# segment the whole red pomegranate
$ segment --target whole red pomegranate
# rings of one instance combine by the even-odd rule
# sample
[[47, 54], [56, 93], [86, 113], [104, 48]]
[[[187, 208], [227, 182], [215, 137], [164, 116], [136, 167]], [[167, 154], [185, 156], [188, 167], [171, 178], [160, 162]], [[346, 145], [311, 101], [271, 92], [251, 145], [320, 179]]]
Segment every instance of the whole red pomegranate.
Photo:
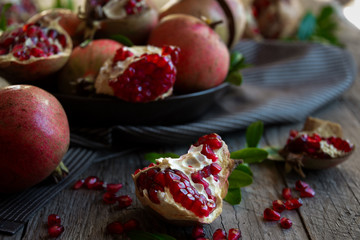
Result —
[[60, 25], [69, 35], [72, 38], [73, 46], [77, 46], [84, 41], [85, 27], [85, 21], [79, 18], [77, 14], [69, 9], [54, 8], [56, 9], [50, 9], [42, 11], [32, 16], [27, 22], [30, 23], [42, 22], [45, 18], [48, 22], [50, 20], [54, 20], [58, 19]]
[[151, 33], [148, 44], [156, 46], [170, 45], [177, 46], [181, 49], [178, 62], [176, 65], [178, 71], [177, 75], [177, 79], [175, 83], [174, 90], [180, 92], [194, 92], [211, 88], [220, 84], [225, 80], [228, 71], [230, 58], [228, 48], [221, 40], [218, 34], [202, 21], [192, 16], [183, 14], [173, 14], [163, 18]]
[[84, 17], [86, 20], [89, 27], [96, 31], [96, 37], [101, 38], [108, 38], [119, 34], [128, 37], [134, 44], [141, 45], [145, 44], [151, 31], [158, 22], [158, 12], [154, 9], [150, 0], [86, 0]]
[[97, 39], [99, 40], [94, 40], [84, 46], [78, 46], [74, 48], [69, 59], [69, 60], [62, 70], [58, 73], [58, 81], [59, 91], [63, 93], [71, 94], [84, 95], [88, 95], [94, 92], [94, 83], [102, 65], [103, 65], [106, 60], [113, 58], [117, 50], [123, 45], [113, 40], [105, 39]]
[[157, 164], [153, 164], [141, 170], [139, 169], [133, 174], [133, 178], [136, 188], [136, 195], [142, 204], [151, 208], [167, 219], [176, 222], [187, 222], [210, 223], [216, 219], [222, 212], [223, 198], [226, 196], [228, 188], [228, 177], [234, 165], [234, 161], [230, 158], [230, 154], [227, 146], [220, 136], [214, 133], [200, 137], [196, 143], [190, 147], [187, 154], [180, 156], [180, 158], [161, 158], [156, 160]]
[[242, 1], [236, 0], [196, 0], [198, 1], [190, 0], [182, 0], [174, 4], [165, 10], [160, 13], [160, 18], [172, 14], [179, 13], [191, 15], [200, 19], [205, 17], [208, 21], [212, 23], [216, 22], [221, 21], [221, 24], [216, 24], [213, 29], [218, 33], [223, 41], [230, 47], [237, 43], [240, 39], [243, 34], [245, 28], [246, 20], [246, 16], [244, 7]]
[[0, 75], [4, 76], [7, 80], [14, 82], [24, 82], [36, 80], [43, 78], [59, 70], [65, 64], [69, 57], [72, 50], [72, 41], [68, 34], [58, 25], [57, 21], [43, 21], [40, 23], [32, 23], [23, 25], [11, 30], [7, 31], [0, 36]]
[[176, 79], [176, 69], [174, 65], [177, 62], [179, 49], [171, 46], [164, 46], [160, 48], [152, 46], [136, 46], [131, 48], [125, 47], [118, 49], [114, 57], [105, 62], [95, 82], [96, 93], [110, 95], [129, 102], [148, 102], [162, 99], [171, 95], [173, 91], [173, 86]]
[[0, 117], [1, 121], [0, 128], [0, 192], [4, 193], [20, 191], [36, 184], [43, 180], [51, 174], [61, 161], [68, 149], [69, 143], [69, 127], [67, 117], [61, 105], [55, 97], [49, 93], [37, 87], [28, 85], [13, 85], [0, 89]]

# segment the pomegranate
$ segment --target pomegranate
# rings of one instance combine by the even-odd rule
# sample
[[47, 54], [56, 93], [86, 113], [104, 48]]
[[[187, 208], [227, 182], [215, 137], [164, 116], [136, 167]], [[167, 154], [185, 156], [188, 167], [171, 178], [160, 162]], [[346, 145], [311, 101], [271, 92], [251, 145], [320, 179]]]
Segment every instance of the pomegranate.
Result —
[[216, 133], [202, 136], [195, 144], [191, 146], [187, 154], [183, 155], [179, 158], [160, 158], [156, 160], [157, 164], [152, 164], [148, 167], [141, 170], [139, 169], [133, 174], [133, 178], [136, 188], [136, 195], [142, 204], [151, 208], [168, 220], [181, 223], [189, 222], [202, 223], [210, 223], [218, 217], [222, 213], [223, 198], [227, 195], [228, 183], [227, 179], [234, 165], [234, 161], [230, 157], [227, 145]]
[[253, 13], [257, 23], [257, 25], [261, 35], [265, 38], [285, 38], [290, 36], [294, 34], [298, 27], [302, 17], [304, 13], [304, 8], [300, 0], [254, 0], [252, 4]]
[[225, 80], [228, 71], [230, 58], [228, 49], [216, 33], [210, 27], [200, 20], [192, 16], [181, 14], [173, 14], [163, 18], [151, 33], [148, 44], [158, 46], [169, 45], [178, 46], [181, 50], [178, 63], [176, 66], [178, 71], [177, 78], [175, 83], [174, 90], [178, 92], [194, 92], [211, 88], [220, 84]]
[[117, 49], [123, 45], [115, 41], [107, 39], [100, 39], [98, 40], [94, 40], [84, 46], [78, 46], [74, 48], [69, 59], [69, 60], [59, 73], [58, 76], [58, 86], [59, 92], [69, 94], [83, 95], [87, 95], [91, 94], [95, 92], [94, 83], [97, 76], [99, 72], [101, 67], [107, 59], [109, 59], [113, 57]]
[[46, 19], [46, 21], [59, 19], [59, 25], [68, 33], [72, 40], [74, 46], [78, 45], [84, 41], [85, 27], [85, 21], [79, 18], [77, 14], [71, 10], [67, 9], [56, 8], [54, 9], [50, 9], [42, 11], [32, 16], [27, 22], [32, 23], [40, 22]]
[[161, 12], [160, 19], [168, 15], [178, 13], [191, 15], [200, 19], [204, 18], [209, 22], [213, 23], [221, 21], [221, 24], [216, 24], [213, 29], [218, 33], [223, 41], [230, 47], [237, 43], [240, 39], [243, 34], [245, 27], [246, 20], [245, 18], [246, 16], [244, 7], [242, 1], [234, 0], [196, 0], [198, 1], [190, 0], [183, 0], [174, 4], [167, 9]]
[[67, 150], [70, 142], [69, 135], [69, 127], [66, 115], [62, 107], [56, 98], [49, 93], [37, 87], [28, 85], [13, 85], [0, 89], [0, 117], [1, 121], [0, 128], [0, 193], [16, 192], [28, 188], [38, 183], [47, 177], [54, 171], [61, 161]]
[[24, 23], [25, 22], [33, 15], [37, 13], [38, 9], [37, 5], [31, 0], [2, 0], [0, 4], [0, 10], [2, 13], [3, 6], [6, 4], [10, 3], [11, 5], [10, 9], [8, 9], [5, 13], [5, 18], [7, 21], [7, 26]]
[[150, 0], [86, 0], [85, 13], [83, 13], [89, 27], [96, 31], [96, 36], [102, 38], [107, 38], [118, 34], [126, 36], [134, 43], [138, 45], [144, 45], [146, 42], [150, 33], [158, 22], [158, 13], [152, 6]]
[[39, 79], [57, 71], [64, 66], [70, 55], [72, 48], [72, 41], [68, 34], [58, 25], [57, 21], [52, 21], [48, 22], [44, 21], [43, 22], [34, 24], [27, 24], [5, 32], [0, 36], [0, 74], [10, 81], [15, 82], [24, 82]]
[[96, 93], [110, 95], [129, 102], [147, 102], [165, 98], [171, 95], [177, 72], [174, 64], [177, 60], [179, 49], [171, 46], [165, 46], [161, 48], [150, 46], [137, 46], [132, 48], [124, 47], [119, 48], [114, 57], [106, 61], [100, 71], [95, 83]]

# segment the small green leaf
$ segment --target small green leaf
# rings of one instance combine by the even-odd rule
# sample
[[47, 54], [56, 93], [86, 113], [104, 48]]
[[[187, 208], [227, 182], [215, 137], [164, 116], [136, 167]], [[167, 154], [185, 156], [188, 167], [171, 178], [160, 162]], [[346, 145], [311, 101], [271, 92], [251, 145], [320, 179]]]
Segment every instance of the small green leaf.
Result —
[[298, 39], [301, 40], [309, 40], [310, 38], [310, 36], [312, 36], [315, 30], [316, 26], [316, 18], [311, 12], [307, 12], [303, 18], [298, 29], [297, 36]]
[[116, 35], [109, 36], [111, 37], [109, 38], [120, 43], [126, 46], [130, 47], [134, 45], [130, 39], [123, 35], [118, 34]]
[[1, 11], [0, 22], [0, 30], [5, 31], [7, 28], [7, 22], [5, 14], [9, 9], [9, 7], [10, 9], [12, 5], [11, 3], [8, 3], [4, 4]]
[[280, 147], [268, 146], [264, 147], [263, 149], [268, 152], [268, 154], [267, 159], [275, 161], [285, 161], [285, 159], [279, 154], [279, 150], [281, 149]]
[[241, 163], [243, 164], [239, 164], [236, 168], [236, 170], [238, 170], [246, 173], [252, 177], [253, 175], [253, 174], [248, 164], [246, 163]]
[[235, 188], [239, 188], [247, 186], [251, 184], [253, 180], [253, 178], [248, 174], [247, 173], [240, 170], [234, 169], [233, 171], [228, 178], [229, 184], [229, 189]]
[[241, 159], [246, 163], [257, 163], [261, 162], [267, 158], [268, 152], [262, 149], [258, 148], [245, 148], [231, 153], [230, 157], [234, 159]]
[[88, 40], [83, 41], [80, 45], [81, 48], [85, 48], [88, 44], [90, 44], [92, 40], [90, 39], [86, 39]]
[[226, 201], [230, 204], [233, 205], [239, 204], [241, 201], [241, 189], [239, 188], [236, 188], [232, 189], [228, 189], [228, 192], [225, 198], [223, 199]]
[[263, 133], [264, 129], [264, 125], [262, 121], [258, 121], [254, 122], [247, 128], [246, 133], [246, 142], [248, 147], [257, 147], [259, 143]]
[[145, 154], [144, 158], [149, 161], [153, 163], [157, 163], [156, 162], [155, 160], [159, 158], [164, 158], [168, 157], [173, 158], [179, 158], [179, 155], [172, 153], [158, 153], [153, 152]]
[[126, 233], [128, 237], [132, 240], [176, 240], [176, 238], [170, 236], [165, 234], [152, 233], [136, 230], [138, 231], [131, 231]]
[[226, 80], [225, 81], [237, 86], [240, 86], [242, 83], [242, 76], [240, 72], [230, 72], [226, 78]]

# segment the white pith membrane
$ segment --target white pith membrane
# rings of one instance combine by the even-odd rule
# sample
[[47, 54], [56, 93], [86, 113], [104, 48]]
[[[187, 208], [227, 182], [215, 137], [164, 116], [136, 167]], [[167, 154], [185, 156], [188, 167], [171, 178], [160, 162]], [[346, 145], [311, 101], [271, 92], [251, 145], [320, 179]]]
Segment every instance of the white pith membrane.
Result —
[[[157, 54], [160, 56], [167, 58], [171, 61], [171, 55], [162, 56], [162, 49], [158, 47], [148, 45], [145, 46], [121, 47], [125, 50], [127, 50], [133, 53], [133, 56], [129, 56], [123, 61], [117, 61], [114, 67], [113, 64], [113, 58], [107, 60], [104, 64], [100, 69], [99, 73], [95, 81], [95, 89], [97, 94], [104, 94], [114, 96], [114, 92], [113, 88], [109, 84], [109, 82], [118, 78], [129, 66], [131, 64], [142, 59], [141, 55], [146, 54], [144, 53], [151, 54]], [[173, 88], [170, 88], [167, 92], [161, 95], [155, 100], [160, 99], [166, 98], [172, 94]]]
[[[230, 154], [227, 146], [223, 140], [222, 143], [222, 147], [216, 150], [212, 149], [218, 158], [216, 162], [220, 165], [222, 169], [218, 175], [220, 180], [216, 181], [212, 175], [203, 179], [208, 182], [211, 193], [216, 199], [216, 208], [206, 217], [200, 217], [191, 211], [186, 209], [179, 203], [175, 202], [168, 187], [164, 187], [164, 192], [158, 191], [157, 195], [160, 202], [160, 204], [155, 203], [150, 200], [147, 190], [143, 188], [142, 195], [137, 186], [136, 189], [136, 195], [142, 204], [149, 207], [167, 219], [176, 222], [191, 222], [210, 223], [216, 219], [222, 212], [223, 198], [226, 197], [228, 184], [224, 184], [234, 164], [233, 160], [230, 158]], [[159, 164], [158, 165], [144, 169], [132, 176], [136, 185], [136, 180], [142, 173], [147, 171], [152, 168], [160, 168], [160, 171], [170, 168], [174, 170], [176, 169], [181, 171], [188, 177], [191, 184], [199, 193], [205, 197], [207, 201], [211, 201], [208, 197], [202, 184], [194, 183], [191, 178], [191, 174], [201, 170], [205, 167], [213, 163], [211, 159], [209, 159], [204, 155], [201, 152], [203, 145], [197, 146], [192, 145], [188, 151], [188, 153], [183, 155], [178, 158], [160, 158], [155, 161]]]
[[[40, 28], [46, 28], [45, 36], [50, 29], [56, 30], [60, 34], [64, 35], [66, 39], [66, 45], [64, 48], [57, 39], [53, 40], [52, 38], [47, 38], [50, 43], [54, 44], [58, 47], [59, 51], [58, 53], [49, 56], [39, 57], [30, 56], [30, 58], [26, 60], [20, 60], [16, 57], [15, 57], [11, 51], [4, 55], [0, 55], [0, 63], [3, 67], [6, 63], [10, 64], [10, 62], [16, 62], [19, 64], [27, 64], [36, 60], [45, 59], [43, 58], [50, 59], [57, 58], [61, 56], [66, 57], [70, 56], [72, 49], [72, 41], [70, 37], [66, 31], [60, 26], [58, 22], [59, 22], [60, 18], [55, 19], [43, 19], [40, 23]], [[0, 42], [5, 38], [15, 32], [17, 28], [8, 32], [4, 32], [0, 37]], [[36, 45], [32, 42], [30, 38], [27, 38], [25, 42], [24, 41], [24, 46], [31, 47], [36, 47]], [[18, 36], [14, 38], [18, 40]], [[42, 41], [39, 39], [40, 43]]]
[[[102, 10], [107, 19], [122, 19], [128, 16], [128, 15], [124, 7], [126, 7], [125, 6], [129, 0], [111, 0], [103, 6]], [[148, 7], [145, 1], [139, 1], [141, 2], [136, 2], [136, 7], [142, 7], [142, 9], [148, 8]], [[132, 14], [135, 15], [137, 14]]]

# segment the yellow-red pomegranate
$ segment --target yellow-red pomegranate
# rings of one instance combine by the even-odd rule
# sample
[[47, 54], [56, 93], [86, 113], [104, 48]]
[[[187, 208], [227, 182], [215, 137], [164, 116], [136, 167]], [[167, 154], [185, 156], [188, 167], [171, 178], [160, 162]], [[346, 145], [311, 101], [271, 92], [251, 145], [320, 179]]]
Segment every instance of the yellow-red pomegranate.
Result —
[[236, 0], [196, 0], [198, 1], [190, 0], [183, 0], [179, 1], [168, 8], [161, 12], [160, 17], [161, 18], [171, 14], [181, 13], [191, 15], [201, 19], [205, 17], [210, 23], [221, 21], [223, 22], [214, 26], [214, 30], [218, 33], [223, 41], [230, 47], [237, 43], [240, 39], [243, 34], [245, 28], [246, 20], [246, 16], [244, 7], [242, 1]]
[[174, 83], [176, 79], [176, 69], [174, 64], [177, 62], [179, 49], [171, 46], [164, 46], [160, 48], [152, 46], [136, 46], [134, 47], [122, 47], [118, 49], [114, 57], [106, 61], [100, 71], [95, 83], [96, 93], [110, 95], [129, 102], [148, 102], [166, 98], [172, 94]]
[[94, 92], [94, 83], [102, 65], [103, 65], [106, 60], [113, 58], [117, 50], [123, 45], [113, 40], [107, 39], [100, 39], [91, 41], [88, 45], [82, 46], [78, 46], [74, 48], [69, 59], [67, 63], [58, 74], [58, 81], [59, 91], [63, 93], [81, 95], [88, 95]]
[[13, 85], [0, 89], [0, 171], [0, 192], [4, 193], [15, 192], [28, 188], [40, 182], [50, 175], [59, 164], [67, 151], [69, 144], [69, 127], [66, 115], [61, 105], [55, 97], [49, 93], [37, 87], [28, 85]]
[[177, 79], [175, 83], [174, 90], [178, 92], [195, 92], [211, 88], [220, 84], [225, 80], [228, 71], [230, 58], [228, 48], [221, 40], [218, 34], [202, 21], [192, 16], [183, 14], [173, 14], [163, 18], [151, 33], [148, 44], [158, 46], [169, 45], [178, 46], [181, 50], [178, 63], [176, 65], [178, 71], [177, 75]]
[[71, 39], [64, 29], [61, 28], [56, 21], [43, 21], [34, 24], [32, 23], [21, 26], [3, 33], [0, 38], [0, 74], [8, 80], [12, 82], [26, 82], [41, 79], [59, 70], [65, 64], [69, 57], [72, 50], [72, 43]]
[[141, 170], [139, 168], [133, 175], [137, 197], [144, 206], [148, 206], [157, 212], [166, 219], [176, 222], [182, 223], [187, 222], [210, 223], [216, 219], [222, 212], [223, 198], [227, 195], [228, 183], [227, 179], [234, 165], [234, 161], [230, 158], [230, 154], [227, 146], [220, 136], [214, 133], [200, 137], [196, 143], [191, 146], [187, 154], [183, 155], [179, 158], [161, 158], [156, 160], [157, 164], [152, 164], [148, 167]]

